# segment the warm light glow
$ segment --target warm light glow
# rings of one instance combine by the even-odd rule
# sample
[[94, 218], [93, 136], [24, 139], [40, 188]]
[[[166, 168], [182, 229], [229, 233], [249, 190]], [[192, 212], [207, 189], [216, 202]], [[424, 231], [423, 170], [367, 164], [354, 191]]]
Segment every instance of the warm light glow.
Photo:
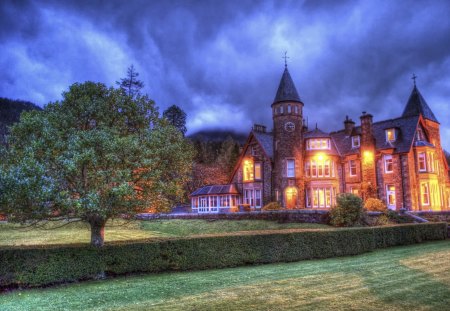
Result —
[[373, 161], [374, 160], [374, 156], [373, 152], [369, 151], [364, 151], [363, 155], [365, 163], [369, 163]]
[[316, 156], [319, 161], [323, 161], [325, 157], [326, 156], [322, 153], [318, 153], [317, 156]]
[[244, 160], [243, 171], [243, 181], [253, 181], [254, 179], [254, 166], [253, 161], [246, 159], [248, 160]]

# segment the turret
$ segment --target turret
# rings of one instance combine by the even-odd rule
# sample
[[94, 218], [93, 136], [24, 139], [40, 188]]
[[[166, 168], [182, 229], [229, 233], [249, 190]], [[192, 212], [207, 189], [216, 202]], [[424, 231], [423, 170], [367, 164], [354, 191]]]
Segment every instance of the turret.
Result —
[[274, 127], [274, 161], [273, 178], [274, 200], [278, 199], [284, 208], [297, 208], [304, 205], [304, 190], [301, 181], [303, 174], [302, 148], [303, 142], [302, 136], [303, 130], [303, 116], [302, 111], [303, 105], [286, 65], [276, 94], [272, 106]]

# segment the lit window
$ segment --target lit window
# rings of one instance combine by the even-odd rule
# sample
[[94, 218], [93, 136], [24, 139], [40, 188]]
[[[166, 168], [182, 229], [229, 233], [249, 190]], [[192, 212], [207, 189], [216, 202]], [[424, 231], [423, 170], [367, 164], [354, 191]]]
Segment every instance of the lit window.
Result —
[[330, 139], [326, 138], [321, 138], [323, 139], [309, 139], [307, 142], [307, 149], [309, 150], [326, 149], [330, 149]]
[[386, 132], [386, 141], [391, 142], [392, 142], [396, 140], [396, 136], [395, 129], [387, 129]]
[[356, 176], [357, 172], [356, 167], [356, 161], [354, 160], [350, 160], [349, 162], [349, 166], [350, 176]]
[[430, 204], [429, 197], [429, 187], [428, 183], [422, 183], [421, 186], [422, 201], [422, 205], [428, 205]]
[[261, 163], [255, 163], [255, 170], [254, 174], [255, 180], [261, 180], [261, 175], [262, 177], [261, 170]]
[[243, 181], [253, 181], [254, 179], [254, 171], [253, 162], [250, 160], [246, 160], [244, 161], [243, 170]]
[[418, 152], [418, 157], [419, 171], [422, 172], [426, 171], [426, 153], [424, 152], [420, 152], [419, 154]]
[[293, 159], [287, 159], [287, 177], [295, 177], [295, 160]]
[[[313, 208], [315, 208], [331, 207], [334, 201], [335, 193], [334, 189], [327, 187], [318, 187], [320, 188], [313, 187], [315, 188], [307, 189], [306, 194], [306, 203], [309, 208], [312, 205]], [[312, 199], [311, 201], [311, 197], [312, 195]]]
[[427, 162], [427, 166], [430, 172], [434, 172], [434, 157], [433, 153], [428, 153]]
[[387, 200], [388, 206], [393, 207], [397, 206], [396, 205], [396, 201], [395, 186], [393, 185], [388, 185], [386, 186], [386, 190]]
[[356, 148], [360, 147], [360, 136], [352, 136], [352, 148]]
[[350, 193], [354, 194], [355, 195], [359, 196], [359, 189], [355, 187], [350, 187]]
[[392, 173], [393, 171], [393, 162], [392, 155], [384, 155], [384, 161], [385, 173]]

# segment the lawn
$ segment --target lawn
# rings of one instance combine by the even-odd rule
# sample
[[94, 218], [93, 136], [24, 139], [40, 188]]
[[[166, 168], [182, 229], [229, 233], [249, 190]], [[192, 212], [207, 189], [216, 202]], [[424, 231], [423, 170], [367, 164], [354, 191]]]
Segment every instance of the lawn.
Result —
[[450, 240], [417, 245], [380, 250], [358, 256], [256, 266], [251, 266], [227, 269], [124, 277], [102, 281], [93, 281], [52, 288], [17, 291], [0, 295], [1, 311], [18, 310], [214, 310], [449, 310], [450, 301]]
[[[271, 230], [297, 228], [298, 229], [324, 229], [331, 228], [325, 225], [315, 224], [288, 223], [284, 224], [271, 221], [255, 220], [245, 220], [235, 221], [219, 220], [215, 221], [199, 220], [171, 220], [137, 221], [127, 222], [119, 220], [113, 222], [109, 222], [105, 230], [105, 242], [112, 241], [127, 240], [160, 237], [172, 237], [231, 232], [258, 230]], [[49, 224], [43, 228], [21, 228], [16, 225], [4, 223], [0, 224], [0, 246], [11, 245], [31, 245], [54, 244], [77, 243], [89, 243], [90, 239], [90, 232], [88, 224], [79, 222], [66, 225], [61, 227], [61, 222]], [[55, 226], [60, 228], [53, 229]]]

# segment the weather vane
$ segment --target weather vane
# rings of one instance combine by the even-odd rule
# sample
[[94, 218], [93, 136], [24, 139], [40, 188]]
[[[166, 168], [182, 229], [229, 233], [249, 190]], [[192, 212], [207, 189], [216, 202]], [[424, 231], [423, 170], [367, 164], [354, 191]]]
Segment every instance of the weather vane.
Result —
[[416, 86], [416, 81], [417, 77], [413, 72], [412, 78], [411, 78], [414, 82], [414, 86]]
[[287, 51], [285, 51], [284, 55], [285, 56], [281, 58], [284, 58], [285, 62], [285, 68], [287, 68], [287, 59], [291, 57], [287, 57]]

